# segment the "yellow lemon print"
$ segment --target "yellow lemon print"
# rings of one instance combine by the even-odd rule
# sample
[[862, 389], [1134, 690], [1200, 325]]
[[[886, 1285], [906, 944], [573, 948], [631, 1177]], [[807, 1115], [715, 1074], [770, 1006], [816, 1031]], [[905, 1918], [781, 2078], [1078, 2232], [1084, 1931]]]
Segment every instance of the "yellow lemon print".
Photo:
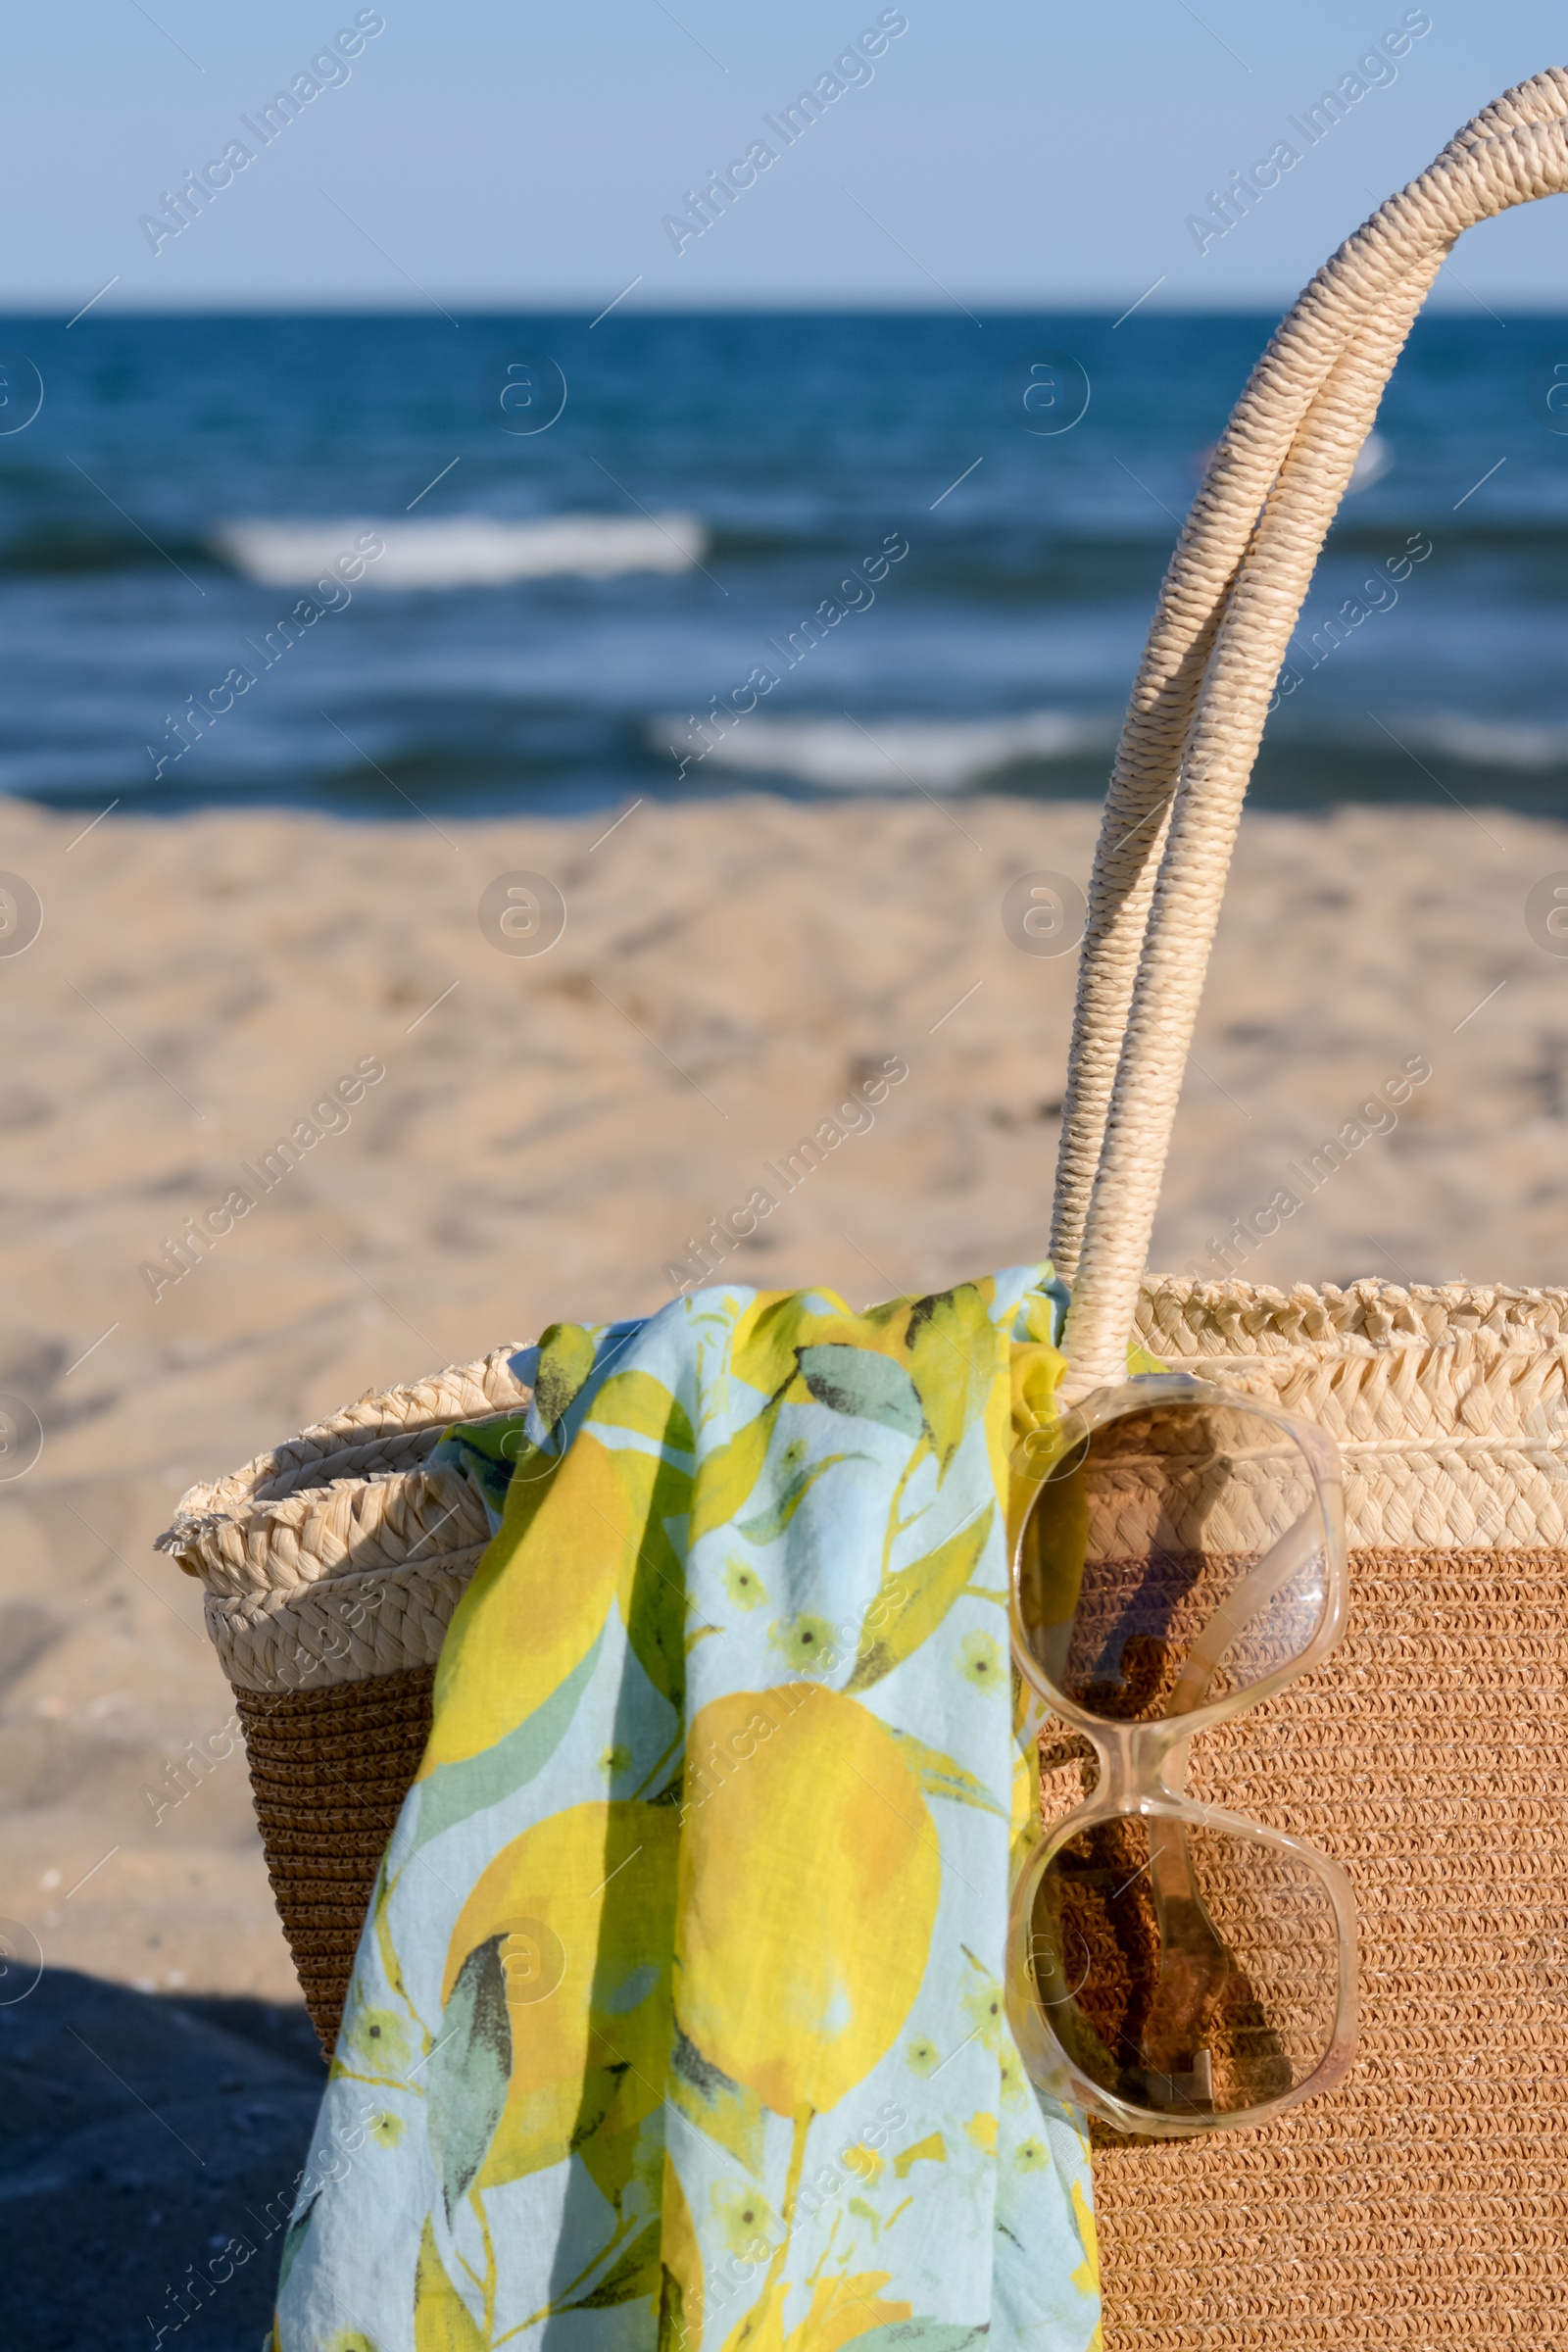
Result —
[[556, 2164], [591, 2132], [628, 2132], [662, 2102], [670, 2034], [668, 1972], [678, 1822], [672, 1807], [599, 1801], [574, 1806], [536, 1825], [503, 1849], [481, 1876], [456, 1921], [442, 1984], [445, 2002], [469, 1952], [498, 1936], [513, 2052], [507, 2102], [478, 2184], [481, 2188]]
[[[1097, 2225], [1093, 2209], [1080, 2184], [1074, 2180], [1070, 2190], [1071, 2203], [1084, 2251], [1084, 2259], [1071, 2275], [1073, 2284], [1084, 2294], [1099, 2294], [1101, 2286]], [[1097, 2327], [1095, 2341], [1099, 2339], [1100, 2331]]]
[[[676, 2005], [682, 2030], [706, 2058], [782, 2116], [830, 2109], [881, 2059], [906, 2023], [925, 1973], [942, 1882], [938, 1842], [921, 1788], [888, 1730], [856, 1699], [816, 1688], [732, 1694], [704, 1707], [692, 1726], [688, 1753], [739, 1759], [688, 1817], [681, 1848], [676, 1913]], [[764, 1740], [749, 1729], [760, 1714], [772, 1727]]]
[[701, 2347], [704, 2330], [705, 2278], [703, 2259], [695, 2225], [679, 2176], [665, 2151], [662, 2159], [662, 2246], [663, 2277], [662, 2302], [670, 2322], [670, 2332], [676, 2345]]
[[[585, 1656], [609, 1615], [628, 1551], [635, 1555], [639, 1516], [612, 1453], [587, 1433], [580, 1433], [561, 1468], [513, 1490], [505, 1522], [454, 1615], [436, 1676], [434, 1727], [420, 1769], [420, 1779], [445, 1763], [478, 1754], [536, 1712]], [[528, 1573], [508, 1573], [526, 1535]]]
[[811, 2306], [804, 2319], [783, 2340], [782, 2352], [832, 2352], [876, 2328], [891, 2331], [911, 2319], [913, 2307], [909, 2302], [883, 2298], [880, 2290], [891, 2282], [891, 2273], [870, 2272], [848, 2276], [838, 2273], [813, 2282]]

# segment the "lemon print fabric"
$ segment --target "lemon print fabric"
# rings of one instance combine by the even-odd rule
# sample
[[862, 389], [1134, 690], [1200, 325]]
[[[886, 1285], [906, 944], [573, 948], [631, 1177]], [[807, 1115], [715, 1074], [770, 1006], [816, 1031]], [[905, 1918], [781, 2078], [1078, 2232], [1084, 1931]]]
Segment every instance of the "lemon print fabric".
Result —
[[315, 2139], [284, 2244], [271, 2352], [1095, 2352], [1100, 2306], [1087, 2143], [1080, 2119], [1035, 2092], [1010, 2037], [1001, 1984], [1009, 1871], [1037, 1832], [1036, 1715], [1008, 1671], [1006, 1597], [1013, 1445], [1053, 1411], [1062, 1290], [1034, 1266], [857, 1313], [833, 1294], [708, 1290], [640, 1322], [554, 1328], [516, 1363], [533, 1392], [528, 1411], [447, 1433], [439, 1451], [484, 1497], [493, 1537], [445, 1638], [428, 1748], [381, 1865]]

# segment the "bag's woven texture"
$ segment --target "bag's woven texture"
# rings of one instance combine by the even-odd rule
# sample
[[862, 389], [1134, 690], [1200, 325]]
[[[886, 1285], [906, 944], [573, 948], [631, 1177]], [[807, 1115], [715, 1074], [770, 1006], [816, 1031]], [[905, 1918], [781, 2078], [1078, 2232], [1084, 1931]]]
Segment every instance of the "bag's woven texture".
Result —
[[[1259, 2132], [1175, 2143], [1100, 2137], [1094, 2164], [1109, 2352], [1363, 2352], [1367, 2347], [1568, 2345], [1568, 1557], [1564, 1545], [1568, 1293], [1459, 1289], [1275, 1292], [1172, 1281], [1145, 1286], [1138, 1320], [1144, 1345], [1175, 1366], [1250, 1389], [1330, 1429], [1342, 1446], [1352, 1550], [1350, 1630], [1326, 1669], [1193, 1746], [1188, 1792], [1306, 1838], [1343, 1862], [1354, 1884], [1361, 1930], [1361, 2032], [1352, 2077], [1335, 2093]], [[1065, 1736], [1047, 1748], [1049, 1812], [1078, 1801], [1084, 1770]]]
[[418, 1667], [312, 1691], [274, 1696], [240, 1690], [235, 1695], [246, 1741], [255, 1805], [272, 1886], [308, 2008], [328, 2057], [336, 2041], [346, 1988], [378, 1866], [429, 1735], [434, 1668]]
[[517, 1409], [531, 1394], [510, 1368], [518, 1344], [508, 1344], [473, 1365], [447, 1369], [412, 1387], [365, 1397], [219, 1483], [191, 1488], [158, 1545], [204, 1584], [207, 1627], [235, 1690], [271, 1693], [307, 1690], [420, 1665], [433, 1667], [452, 1609], [490, 1535], [482, 1502], [460, 1474], [423, 1467], [446, 1426]]
[[490, 1535], [483, 1502], [461, 1475], [424, 1467], [446, 1427], [519, 1409], [532, 1392], [512, 1373], [513, 1343], [469, 1366], [448, 1369], [409, 1388], [370, 1395], [221, 1481], [190, 1490], [159, 1545], [204, 1585], [206, 1623], [236, 1695], [270, 1876], [312, 2019], [329, 2052], [375, 1871], [428, 1736], [434, 1668], [447, 1624]]

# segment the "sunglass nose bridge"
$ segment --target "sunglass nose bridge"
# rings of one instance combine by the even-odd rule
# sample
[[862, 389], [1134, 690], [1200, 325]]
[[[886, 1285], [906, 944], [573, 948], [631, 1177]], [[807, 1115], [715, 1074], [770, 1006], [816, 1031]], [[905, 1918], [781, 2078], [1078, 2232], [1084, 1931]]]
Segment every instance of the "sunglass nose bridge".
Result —
[[1143, 1725], [1097, 1724], [1089, 1734], [1100, 1760], [1100, 1780], [1095, 1791], [1095, 1803], [1134, 1812], [1141, 1810], [1143, 1800], [1179, 1789], [1180, 1773], [1170, 1777], [1165, 1770], [1172, 1750], [1183, 1747], [1189, 1735], [1185, 1727], [1165, 1719]]

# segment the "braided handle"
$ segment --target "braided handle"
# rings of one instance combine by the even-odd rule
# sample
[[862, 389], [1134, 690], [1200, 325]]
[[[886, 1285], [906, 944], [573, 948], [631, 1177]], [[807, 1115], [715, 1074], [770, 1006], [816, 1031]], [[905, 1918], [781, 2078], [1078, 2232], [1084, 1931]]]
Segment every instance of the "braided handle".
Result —
[[1318, 272], [1277, 330], [1234, 411], [1172, 556], [1119, 745], [1098, 844], [1079, 976], [1054, 1218], [1053, 1260], [1074, 1289], [1065, 1331], [1069, 1401], [1121, 1375], [1191, 1038], [1245, 794], [1276, 679], [1325, 538], [1402, 345], [1437, 273], [1462, 229], [1519, 203], [1568, 190], [1568, 69], [1552, 69], [1509, 91], [1460, 131], [1423, 175], [1383, 205]]

